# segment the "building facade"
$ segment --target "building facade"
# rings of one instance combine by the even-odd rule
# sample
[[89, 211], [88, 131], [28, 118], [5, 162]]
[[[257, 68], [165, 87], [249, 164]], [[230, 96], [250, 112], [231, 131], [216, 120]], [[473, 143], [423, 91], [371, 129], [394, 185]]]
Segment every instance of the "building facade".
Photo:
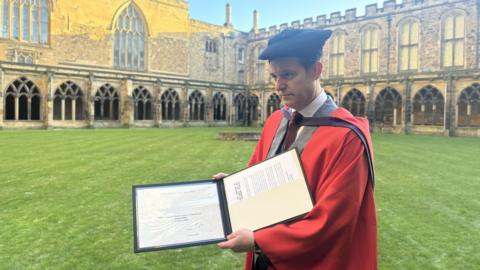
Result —
[[423, 0], [384, 1], [382, 8], [372, 4], [365, 8], [365, 15], [357, 16], [355, 9], [320, 16], [262, 29], [258, 29], [259, 13], [254, 12], [252, 30], [247, 33], [236, 30], [231, 23], [231, 7], [226, 5], [226, 23], [221, 27], [189, 18], [188, 1], [176, 0], [99, 0], [95, 1], [51, 0], [0, 0], [0, 128], [134, 127], [249, 125], [261, 125], [268, 115], [282, 105], [268, 74], [268, 62], [256, 60], [271, 36], [286, 28], [319, 28], [333, 30], [333, 36], [325, 47], [322, 61], [325, 67], [321, 84], [335, 101], [356, 115], [368, 117], [374, 130], [382, 132], [425, 134], [440, 134], [454, 136], [480, 136], [480, 93], [479, 0]]

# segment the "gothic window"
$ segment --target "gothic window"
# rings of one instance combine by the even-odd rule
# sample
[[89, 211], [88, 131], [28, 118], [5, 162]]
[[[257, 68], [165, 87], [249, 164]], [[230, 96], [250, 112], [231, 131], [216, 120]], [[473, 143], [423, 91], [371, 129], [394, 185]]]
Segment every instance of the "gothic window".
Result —
[[236, 95], [234, 99], [235, 108], [236, 120], [240, 122], [246, 121], [245, 120], [246, 101], [245, 94], [244, 96], [241, 92], [240, 94]]
[[49, 7], [47, 0], [0, 0], [0, 37], [5, 38], [9, 38], [34, 43], [46, 44], [48, 41]]
[[360, 91], [356, 89], [353, 89], [347, 93], [343, 99], [342, 103], [342, 107], [343, 107], [348, 110], [355, 116], [365, 116], [365, 114], [366, 100], [364, 96]]
[[463, 127], [473, 126], [478, 127], [480, 126], [480, 84], [475, 83], [469, 87], [463, 90], [460, 96], [458, 103], [458, 126]]
[[464, 50], [465, 28], [465, 20], [463, 15], [457, 14], [453, 14], [446, 17], [443, 21], [443, 32], [442, 36], [443, 40], [442, 45], [442, 61], [443, 67], [464, 67]]
[[190, 94], [189, 99], [189, 112], [190, 120], [194, 121], [198, 121], [205, 120], [205, 103], [203, 95], [197, 90], [195, 90]]
[[1, 9], [0, 13], [1, 13], [0, 19], [1, 17], [0, 26], [1, 26], [0, 31], [0, 37], [5, 38], [9, 38], [10, 34], [10, 7], [9, 0], [0, 0], [1, 5]]
[[393, 126], [401, 124], [402, 106], [402, 99], [399, 93], [394, 89], [390, 87], [387, 87], [379, 93], [375, 101], [375, 121], [387, 125]]
[[53, 120], [84, 120], [85, 118], [84, 94], [80, 87], [71, 81], [66, 82], [61, 84], [59, 88], [55, 92], [54, 97]]
[[114, 65], [117, 67], [131, 69], [144, 69], [145, 65], [145, 46], [146, 32], [140, 11], [132, 4], [130, 4], [124, 9], [118, 17], [115, 25], [114, 42]]
[[134, 89], [133, 93], [134, 109], [134, 120], [152, 120], [153, 118], [153, 108], [152, 110], [153, 104], [153, 99], [151, 94], [150, 91], [142, 86], [137, 87], [139, 88]]
[[280, 98], [276, 93], [272, 93], [269, 98], [267, 104], [267, 116], [271, 115], [272, 113], [280, 108], [281, 99]]
[[216, 53], [217, 51], [217, 42], [214, 40], [213, 40], [210, 39], [205, 42], [205, 51], [211, 53]]
[[345, 38], [346, 34], [343, 32], [337, 32], [333, 35], [330, 45], [331, 43], [330, 54], [330, 75], [333, 76], [339, 76], [344, 75], [344, 65], [345, 43]]
[[95, 120], [119, 120], [119, 101], [120, 103], [119, 95], [117, 91], [114, 87], [107, 83], [99, 88], [94, 98], [94, 116]]
[[414, 97], [413, 102], [413, 114], [414, 118], [413, 125], [438, 125], [442, 126], [444, 121], [444, 98], [440, 91], [434, 87], [430, 86], [426, 86], [419, 91]]
[[180, 101], [177, 92], [171, 89], [166, 90], [161, 96], [161, 103], [162, 119], [165, 120], [180, 120]]
[[249, 122], [254, 122], [258, 121], [259, 114], [258, 111], [259, 99], [255, 94], [254, 96], [253, 94], [249, 96], [248, 103]]
[[378, 70], [378, 61], [379, 55], [378, 53], [379, 49], [379, 31], [377, 27], [373, 26], [369, 26], [363, 30], [362, 37], [362, 73], [376, 73]]
[[419, 26], [419, 22], [415, 20], [409, 20], [400, 25], [400, 31], [399, 45], [400, 67], [400, 71], [418, 70], [418, 56]]
[[41, 97], [40, 92], [37, 86], [31, 81], [24, 77], [21, 77], [9, 85], [6, 91], [5, 96], [5, 120], [40, 120], [41, 116]]
[[214, 95], [213, 100], [213, 108], [214, 114], [213, 112], [214, 121], [225, 121], [226, 119], [227, 107], [226, 100], [225, 96], [222, 93], [218, 92]]

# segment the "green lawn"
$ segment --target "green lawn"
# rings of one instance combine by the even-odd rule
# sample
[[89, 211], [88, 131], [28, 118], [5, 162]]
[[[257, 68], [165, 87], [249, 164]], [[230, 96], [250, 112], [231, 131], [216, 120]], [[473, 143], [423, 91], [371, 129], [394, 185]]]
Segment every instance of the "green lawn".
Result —
[[[216, 140], [216, 133], [225, 129], [190, 128], [186, 129], [142, 129], [54, 130], [0, 131], [0, 269], [240, 269], [244, 256], [218, 249], [214, 245], [138, 254], [133, 254], [131, 190], [132, 184], [151, 183], [204, 179], [219, 171], [232, 172], [244, 167], [254, 146], [252, 142], [228, 142]], [[377, 175], [376, 197], [379, 226], [379, 257], [380, 269], [480, 269], [480, 138], [456, 138], [390, 135], [375, 135], [374, 139]]]

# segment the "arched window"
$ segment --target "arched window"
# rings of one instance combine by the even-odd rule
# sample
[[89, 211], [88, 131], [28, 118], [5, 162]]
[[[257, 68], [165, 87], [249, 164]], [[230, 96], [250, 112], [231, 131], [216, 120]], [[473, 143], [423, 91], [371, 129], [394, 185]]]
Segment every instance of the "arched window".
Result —
[[401, 72], [402, 71], [417, 70], [418, 66], [418, 52], [419, 30], [419, 22], [411, 19], [400, 25], [399, 51], [400, 60], [399, 63]]
[[225, 121], [226, 119], [227, 106], [225, 97], [222, 93], [218, 92], [213, 96], [213, 106], [214, 114], [213, 112], [214, 120], [215, 121]]
[[84, 96], [83, 92], [80, 87], [71, 81], [66, 82], [61, 84], [59, 88], [55, 92], [54, 97], [54, 101], [53, 116], [54, 120], [84, 120], [85, 118]]
[[379, 32], [378, 27], [372, 25], [365, 28], [362, 33], [362, 69], [361, 69], [363, 73], [376, 73], [378, 70], [378, 63], [379, 53], [378, 55], [379, 47]]
[[342, 104], [343, 107], [351, 112], [353, 115], [358, 116], [365, 116], [365, 114], [366, 100], [364, 96], [360, 91], [356, 89], [353, 89], [347, 93], [343, 99]]
[[134, 102], [134, 120], [152, 120], [153, 118], [153, 109], [152, 111], [153, 103], [153, 99], [151, 94], [150, 91], [142, 86], [140, 86], [135, 89], [134, 90], [132, 94]]
[[24, 77], [21, 77], [9, 85], [6, 91], [5, 96], [5, 120], [41, 120], [41, 97], [40, 92], [37, 86], [31, 81]]
[[443, 21], [442, 46], [442, 61], [443, 67], [464, 67], [464, 50], [465, 28], [465, 20], [464, 15], [458, 14], [452, 14], [445, 17]]
[[276, 93], [272, 93], [269, 98], [267, 104], [267, 116], [271, 115], [272, 113], [280, 108], [281, 99], [280, 98]]
[[251, 122], [255, 122], [258, 121], [258, 117], [259, 115], [258, 111], [259, 99], [256, 95], [251, 94], [249, 97], [248, 104], [249, 121]]
[[470, 126], [475, 127], [480, 127], [480, 84], [475, 83], [469, 87], [463, 90], [460, 96], [458, 103], [458, 126], [462, 127], [466, 127]]
[[379, 93], [375, 101], [375, 121], [381, 123], [385, 125], [396, 125], [401, 124], [402, 106], [402, 99], [399, 93], [394, 89], [390, 87], [387, 87]]
[[161, 96], [161, 103], [162, 119], [165, 120], [180, 120], [180, 101], [177, 92], [172, 89], [167, 89]]
[[244, 96], [241, 92], [240, 94], [237, 94], [234, 99], [235, 108], [236, 118], [237, 121], [241, 122], [245, 121], [245, 117], [246, 101], [245, 94]]
[[345, 43], [345, 36], [346, 36], [345, 32], [339, 31], [333, 35], [331, 42], [330, 55], [330, 62], [329, 67], [331, 76], [339, 76], [344, 75], [344, 65]]
[[413, 104], [413, 111], [414, 119], [413, 124], [418, 125], [443, 125], [444, 119], [444, 98], [438, 89], [432, 86], [426, 86], [416, 93], [414, 97]]
[[114, 37], [114, 64], [116, 67], [132, 69], [144, 69], [145, 63], [145, 34], [146, 32], [143, 20], [140, 12], [134, 4], [130, 4], [121, 12], [116, 21]]
[[114, 87], [107, 83], [99, 88], [94, 98], [94, 102], [95, 114], [94, 116], [95, 120], [119, 120], [119, 101], [120, 103], [119, 95], [117, 91]]
[[190, 120], [195, 121], [201, 121], [205, 120], [205, 104], [203, 95], [202, 95], [197, 89], [190, 94], [189, 99], [189, 116]]
[[49, 4], [47, 0], [0, 0], [0, 37], [5, 38], [19, 40], [34, 43], [47, 44], [49, 32], [48, 30], [49, 22]]

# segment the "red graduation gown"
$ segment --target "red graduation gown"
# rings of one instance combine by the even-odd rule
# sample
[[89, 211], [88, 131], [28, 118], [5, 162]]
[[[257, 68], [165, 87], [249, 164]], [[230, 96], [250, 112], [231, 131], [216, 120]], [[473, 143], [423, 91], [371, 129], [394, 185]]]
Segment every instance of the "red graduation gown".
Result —
[[[309, 188], [314, 199], [314, 208], [303, 218], [287, 224], [281, 224], [259, 230], [254, 233], [256, 243], [267, 256], [273, 265], [270, 269], [310, 269], [333, 270], [353, 269], [358, 270], [377, 270], [377, 235], [376, 216], [374, 203], [373, 186], [369, 183], [368, 162], [364, 152], [364, 146], [354, 132], [347, 128], [339, 127], [322, 126], [316, 130], [302, 152], [301, 159]], [[280, 111], [276, 111], [267, 120], [258, 143], [249, 164], [253, 165], [265, 159], [283, 115]], [[367, 139], [371, 151], [371, 144], [367, 120], [353, 117], [348, 111], [340, 108], [334, 111], [330, 116], [343, 119], [359, 128]], [[244, 269], [251, 269], [252, 261], [252, 252], [247, 252]]]

